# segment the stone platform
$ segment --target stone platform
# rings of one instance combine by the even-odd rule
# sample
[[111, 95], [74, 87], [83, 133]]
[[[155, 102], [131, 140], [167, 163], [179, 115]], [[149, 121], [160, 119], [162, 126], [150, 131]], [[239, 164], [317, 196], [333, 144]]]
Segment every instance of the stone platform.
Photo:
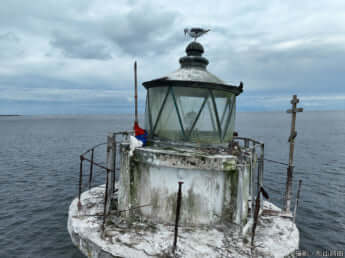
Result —
[[[269, 215], [261, 216], [256, 230], [255, 247], [253, 255], [250, 246], [250, 233], [242, 237], [236, 225], [221, 225], [198, 227], [180, 227], [176, 252], [174, 256], [171, 252], [174, 235], [174, 225], [164, 224], [153, 224], [152, 222], [140, 221], [129, 223], [123, 220], [118, 215], [110, 215], [104, 230], [102, 231], [104, 190], [104, 185], [84, 192], [81, 196], [82, 209], [78, 210], [78, 199], [74, 199], [69, 208], [68, 225], [68, 230], [73, 242], [86, 257], [102, 258], [119, 257], [136, 258], [155, 257], [181, 257], [185, 258], [214, 257], [294, 257], [294, 253], [299, 244], [299, 232], [295, 224], [288, 218]], [[263, 208], [279, 211], [281, 209], [266, 201]]]

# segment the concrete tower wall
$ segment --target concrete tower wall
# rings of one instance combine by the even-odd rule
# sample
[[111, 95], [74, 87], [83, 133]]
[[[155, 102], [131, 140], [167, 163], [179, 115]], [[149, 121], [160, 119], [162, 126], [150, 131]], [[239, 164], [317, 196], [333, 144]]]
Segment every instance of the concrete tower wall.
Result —
[[135, 219], [137, 215], [154, 222], [175, 223], [176, 203], [179, 180], [183, 182], [182, 191], [182, 199], [180, 223], [187, 225], [213, 224], [226, 221], [238, 224], [246, 220], [248, 208], [250, 169], [250, 163], [243, 160], [239, 161], [236, 156], [228, 155], [214, 155], [198, 152], [191, 152], [184, 150], [155, 148], [151, 147], [138, 148], [130, 159], [126, 146], [122, 146], [122, 157], [119, 190], [119, 210], [127, 210], [134, 207], [130, 212], [123, 213], [124, 217]]

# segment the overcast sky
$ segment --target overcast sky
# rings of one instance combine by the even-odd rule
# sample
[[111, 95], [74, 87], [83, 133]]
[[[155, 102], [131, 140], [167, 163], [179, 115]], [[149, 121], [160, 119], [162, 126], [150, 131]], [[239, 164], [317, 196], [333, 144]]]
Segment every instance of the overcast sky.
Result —
[[146, 92], [141, 83], [170, 73], [179, 67], [178, 59], [185, 54], [184, 50], [190, 39], [184, 37], [183, 31], [185, 27], [202, 27], [212, 29], [209, 33], [198, 40], [205, 46], [205, 56], [211, 61], [207, 69], [229, 84], [244, 82], [244, 93], [238, 97], [238, 111], [286, 110], [292, 95], [297, 93], [305, 110], [325, 110], [345, 109], [345, 1], [192, 1], [130, 1], [114, 0], [105, 1], [69, 0], [37, 0], [33, 1], [1, 0], [0, 8], [0, 114], [92, 114], [131, 113], [133, 94], [133, 61], [138, 60], [138, 76], [140, 85], [139, 98], [142, 110]]

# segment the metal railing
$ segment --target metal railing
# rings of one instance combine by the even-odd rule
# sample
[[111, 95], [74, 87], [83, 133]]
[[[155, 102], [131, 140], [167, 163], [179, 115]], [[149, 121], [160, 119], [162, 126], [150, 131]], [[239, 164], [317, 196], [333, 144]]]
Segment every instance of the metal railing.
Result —
[[[240, 217], [241, 221], [240, 225], [241, 233], [245, 234], [246, 229], [252, 228], [251, 246], [254, 247], [254, 242], [256, 227], [260, 213], [263, 207], [263, 203], [261, 200], [261, 195], [266, 193], [263, 188], [264, 161], [264, 143], [250, 138], [242, 137], [234, 137], [233, 142], [237, 140], [242, 142], [242, 147], [246, 152], [246, 150], [251, 154], [250, 165], [251, 169], [250, 190], [251, 199], [250, 218], [246, 225], [242, 225], [242, 206], [240, 209]], [[255, 181], [255, 166], [257, 162], [256, 189], [254, 189]], [[259, 156], [257, 153], [259, 150]]]
[[[251, 217], [253, 217], [255, 208], [255, 203], [254, 201], [255, 197], [260, 190], [261, 187], [263, 187], [264, 165], [264, 143], [261, 142], [250, 138], [242, 137], [235, 137], [234, 136], [233, 141], [237, 140], [242, 141], [242, 146], [247, 149], [248, 149], [251, 154], [251, 158], [250, 162], [251, 164], [251, 176], [250, 185], [249, 190], [250, 188], [251, 202]], [[255, 168], [256, 170], [255, 163], [255, 158], [258, 156], [257, 160], [258, 162], [256, 177], [256, 184], [255, 183]], [[254, 185], [256, 185], [256, 190], [254, 189]], [[260, 208], [261, 206], [263, 204], [260, 204]]]
[[[104, 199], [103, 225], [104, 226], [106, 218], [109, 212], [107, 208], [111, 202], [112, 194], [116, 191], [115, 187], [116, 175], [116, 171], [119, 171], [120, 167], [120, 157], [119, 146], [121, 143], [128, 142], [128, 137], [135, 133], [132, 131], [122, 131], [120, 132], [111, 133], [108, 138], [107, 142], [101, 143], [96, 145], [84, 152], [80, 156], [80, 171], [79, 178], [78, 201], [78, 209], [80, 210], [82, 206], [81, 201], [81, 194], [83, 191], [83, 184], [84, 168], [83, 164], [86, 160], [90, 165], [89, 170], [88, 187], [89, 191], [91, 189], [94, 176], [94, 166], [106, 171], [106, 177]], [[101, 162], [95, 162], [95, 150], [104, 145], [107, 145], [106, 152], [107, 150], [107, 156], [106, 165], [101, 164]], [[108, 192], [110, 188], [112, 191]]]

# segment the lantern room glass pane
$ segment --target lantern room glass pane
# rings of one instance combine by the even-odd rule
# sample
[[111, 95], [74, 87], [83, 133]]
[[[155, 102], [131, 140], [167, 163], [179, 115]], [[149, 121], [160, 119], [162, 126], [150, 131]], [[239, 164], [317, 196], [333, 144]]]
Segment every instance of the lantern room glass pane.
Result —
[[226, 127], [223, 136], [223, 140], [224, 142], [228, 142], [232, 140], [235, 123], [236, 112], [236, 107], [235, 96], [233, 96], [232, 99], [232, 103], [231, 108], [232, 112], [230, 112], [231, 114], [229, 115], [232, 115], [228, 118], [229, 122], [227, 125], [227, 129]]
[[181, 117], [184, 128], [187, 136], [189, 136], [191, 130], [205, 99], [209, 93], [207, 89], [199, 89], [183, 87], [175, 87], [173, 88], [175, 95], [177, 104]]
[[184, 137], [181, 126], [179, 121], [175, 104], [172, 94], [170, 92], [165, 103], [160, 116], [158, 119], [156, 128], [154, 132], [153, 131], [154, 136], [158, 136], [159, 138], [164, 140], [181, 141], [185, 138]]
[[214, 106], [212, 101], [212, 97], [209, 94], [204, 105], [199, 117], [191, 133], [190, 138], [191, 141], [199, 143], [207, 143], [205, 144], [219, 143], [220, 141], [219, 133], [216, 118]]
[[168, 87], [156, 87], [154, 88], [150, 88], [148, 92], [149, 96], [149, 102], [151, 114], [152, 124], [153, 127], [155, 123], [161, 107], [166, 96], [168, 89]]
[[[213, 90], [213, 93], [215, 100], [218, 112], [220, 123], [222, 133], [221, 136], [223, 138], [226, 132], [225, 131], [231, 131], [231, 125], [229, 130], [229, 123], [231, 123], [231, 118], [232, 114], [233, 106], [235, 98], [235, 95], [231, 93], [217, 90]], [[233, 114], [235, 113], [234, 111]]]
[[176, 87], [155, 87], [149, 89], [148, 103], [146, 109], [146, 127], [149, 131], [150, 137], [162, 140], [179, 141], [190, 142], [202, 144], [214, 144], [225, 143], [231, 140], [234, 128], [235, 112], [235, 95], [227, 91], [204, 89], [206, 88]]
[[149, 132], [152, 130], [152, 121], [150, 116], [149, 103], [149, 97], [146, 98], [145, 113], [145, 120], [144, 122], [146, 131]]

